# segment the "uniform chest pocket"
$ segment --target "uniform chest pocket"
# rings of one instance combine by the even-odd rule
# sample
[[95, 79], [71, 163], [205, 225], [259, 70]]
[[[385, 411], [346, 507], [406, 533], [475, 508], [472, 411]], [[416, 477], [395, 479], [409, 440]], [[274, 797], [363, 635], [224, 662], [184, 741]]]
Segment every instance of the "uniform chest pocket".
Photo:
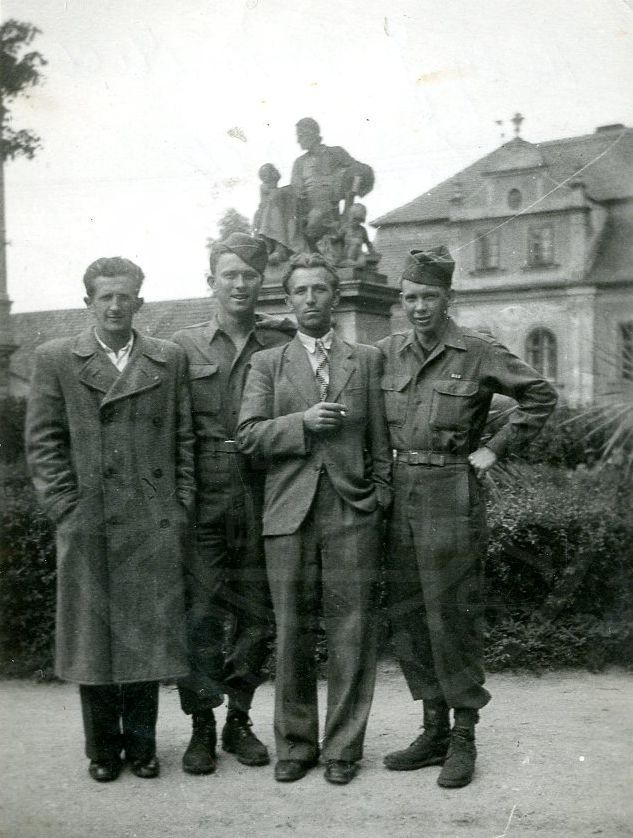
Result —
[[443, 380], [434, 382], [430, 413], [430, 426], [437, 429], [465, 429], [469, 427], [474, 407], [474, 401], [479, 389], [477, 382], [468, 380]]
[[221, 392], [219, 370], [218, 364], [189, 364], [189, 374], [193, 413], [216, 414], [220, 411], [221, 403]]
[[408, 401], [409, 392], [407, 388], [411, 380], [411, 374], [399, 375], [391, 375], [385, 374], [381, 380], [381, 387], [384, 399], [386, 417], [389, 424], [401, 426], [405, 423]]

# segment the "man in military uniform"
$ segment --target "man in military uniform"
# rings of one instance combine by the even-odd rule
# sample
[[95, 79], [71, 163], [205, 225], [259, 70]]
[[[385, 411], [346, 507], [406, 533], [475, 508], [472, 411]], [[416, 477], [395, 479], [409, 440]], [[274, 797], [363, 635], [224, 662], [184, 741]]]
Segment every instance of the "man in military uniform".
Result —
[[[224, 692], [229, 696], [227, 719], [222, 734], [222, 747], [245, 765], [265, 765], [270, 761], [265, 745], [253, 734], [249, 715], [252, 699], [268, 654], [268, 646], [272, 633], [272, 612], [266, 576], [261, 527], [264, 473], [257, 463], [238, 453], [234, 438], [247, 370], [254, 352], [288, 342], [296, 330], [291, 321], [254, 313], [268, 255], [264, 241], [236, 232], [210, 250], [210, 283], [217, 308], [214, 317], [208, 322], [178, 331], [172, 339], [184, 349], [188, 358], [195, 437], [195, 473], [198, 493], [195, 520], [195, 542], [187, 573], [189, 649], [192, 674], [178, 684], [183, 711], [193, 716], [193, 735], [183, 758], [183, 770], [193, 774], [211, 774], [216, 768], [216, 727], [213, 709], [223, 703]], [[225, 648], [225, 625], [228, 618], [232, 626], [227, 648]]]
[[[405, 749], [388, 754], [383, 761], [390, 770], [408, 770], [443, 764], [438, 785], [451, 788], [467, 785], [472, 779], [476, 755], [474, 732], [480, 709], [491, 699], [484, 685], [482, 636], [483, 608], [483, 569], [487, 537], [484, 499], [479, 481], [498, 459], [536, 436], [557, 402], [556, 390], [535, 371], [491, 337], [460, 328], [447, 314], [454, 263], [444, 246], [425, 251], [415, 250], [408, 255], [401, 280], [401, 300], [413, 330], [386, 338], [379, 343], [385, 362], [382, 384], [392, 446], [395, 450], [394, 499], [388, 566], [390, 607], [395, 649], [414, 700], [423, 699], [424, 733]], [[512, 397], [519, 404], [506, 425], [481, 446], [481, 439], [494, 393]], [[453, 709], [453, 729], [449, 727], [449, 708]]]

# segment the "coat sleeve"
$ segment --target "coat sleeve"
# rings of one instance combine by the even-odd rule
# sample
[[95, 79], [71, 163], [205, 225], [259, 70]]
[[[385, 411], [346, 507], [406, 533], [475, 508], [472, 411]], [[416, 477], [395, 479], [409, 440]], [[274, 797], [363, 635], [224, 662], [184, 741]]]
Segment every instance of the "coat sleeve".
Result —
[[511, 414], [508, 422], [485, 445], [500, 457], [509, 451], [517, 451], [538, 435], [549, 416], [555, 408], [558, 397], [555, 388], [535, 370], [513, 354], [503, 345], [495, 341], [489, 345], [484, 367], [484, 378], [482, 383], [493, 392], [512, 397], [517, 403], [517, 408]]
[[45, 349], [39, 348], [36, 353], [27, 408], [25, 428], [27, 464], [41, 505], [53, 522], [57, 523], [77, 505], [79, 495], [76, 474], [72, 463], [70, 435], [64, 396], [56, 365]]
[[383, 392], [380, 386], [383, 362], [380, 351], [372, 348], [369, 358], [369, 411], [367, 431], [367, 446], [372, 460], [372, 474], [378, 501], [382, 509], [387, 509], [391, 506], [392, 498], [392, 491], [391, 486], [393, 461], [384, 407]]
[[178, 499], [189, 511], [192, 507], [195, 495], [194, 457], [194, 435], [186, 354], [182, 348], [178, 346], [176, 370], [176, 494]]
[[274, 368], [269, 359], [261, 358], [267, 353], [256, 353], [251, 360], [252, 365], [245, 386], [237, 434], [238, 446], [242, 452], [268, 460], [289, 456], [305, 456], [308, 452], [303, 421], [303, 411], [275, 417], [274, 380]]

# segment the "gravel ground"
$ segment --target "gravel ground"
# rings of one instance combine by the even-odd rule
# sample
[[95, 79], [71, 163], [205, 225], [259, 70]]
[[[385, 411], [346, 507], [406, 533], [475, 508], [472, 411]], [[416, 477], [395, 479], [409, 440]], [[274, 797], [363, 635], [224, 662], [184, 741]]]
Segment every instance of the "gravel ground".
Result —
[[[439, 767], [399, 773], [385, 771], [381, 763], [384, 752], [405, 745], [416, 735], [422, 709], [411, 701], [395, 664], [381, 664], [361, 774], [349, 786], [335, 788], [324, 781], [321, 767], [296, 784], [275, 784], [271, 768], [246, 768], [223, 752], [216, 775], [195, 778], [181, 773], [180, 759], [189, 735], [188, 720], [181, 714], [176, 691], [165, 686], [161, 691], [159, 744], [162, 772], [158, 780], [141, 780], [125, 771], [115, 783], [99, 785], [89, 778], [83, 751], [78, 697], [72, 685], [9, 681], [0, 683], [0, 722], [3, 744], [0, 754], [0, 835], [5, 838], [177, 838], [220, 835], [229, 838], [265, 838], [269, 836], [392, 838], [498, 838], [582, 836], [633, 836], [633, 675], [621, 671], [552, 673], [542, 677], [498, 675], [488, 678], [493, 698], [478, 727], [479, 756], [475, 780], [468, 788], [450, 791], [435, 785]], [[258, 734], [272, 748], [272, 684], [266, 684], [258, 691], [253, 716]]]

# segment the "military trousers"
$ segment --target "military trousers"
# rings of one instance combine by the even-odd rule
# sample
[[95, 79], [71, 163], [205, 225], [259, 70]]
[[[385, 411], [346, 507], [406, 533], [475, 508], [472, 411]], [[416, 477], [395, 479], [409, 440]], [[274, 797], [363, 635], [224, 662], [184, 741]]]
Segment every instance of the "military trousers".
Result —
[[485, 680], [483, 661], [484, 581], [483, 576], [487, 534], [484, 498], [475, 474], [467, 463], [427, 466], [396, 462], [394, 472], [394, 502], [390, 528], [387, 568], [390, 617], [394, 648], [413, 698], [444, 702], [450, 707], [480, 709], [491, 699], [483, 685]]
[[274, 726], [277, 756], [281, 760], [295, 759], [310, 761], [319, 756], [316, 647], [320, 608], [323, 613], [328, 654], [327, 677], [327, 709], [323, 739], [323, 754], [326, 759], [356, 761], [362, 757], [363, 744], [375, 683], [377, 635], [376, 592], [380, 544], [380, 511], [360, 513], [340, 498], [323, 472], [310, 511], [298, 530], [292, 534], [265, 537], [267, 569], [274, 606], [277, 631]]
[[205, 469], [202, 494], [203, 505], [199, 506], [192, 545], [185, 572], [190, 675], [179, 681], [181, 705], [185, 714], [204, 713], [223, 703], [224, 695], [228, 695], [230, 707], [249, 712], [255, 688], [263, 681], [262, 669], [268, 658], [275, 628], [266, 571], [261, 525], [263, 474], [246, 472], [243, 457], [235, 452], [215, 456]]
[[93, 685], [79, 685], [85, 740], [85, 750], [87, 758], [98, 761], [110, 761], [118, 759], [123, 749], [127, 759], [147, 761], [156, 754], [155, 731], [158, 713], [159, 685], [157, 681], [119, 684]]

